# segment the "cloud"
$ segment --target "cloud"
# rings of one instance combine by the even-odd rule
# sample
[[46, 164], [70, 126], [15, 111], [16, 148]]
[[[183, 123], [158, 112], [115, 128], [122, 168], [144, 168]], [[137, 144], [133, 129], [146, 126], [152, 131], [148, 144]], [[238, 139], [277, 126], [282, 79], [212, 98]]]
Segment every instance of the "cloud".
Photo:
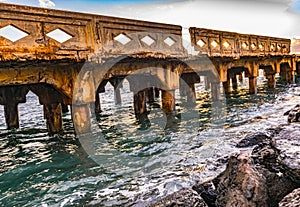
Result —
[[55, 7], [55, 3], [50, 0], [39, 0], [39, 5], [42, 7], [47, 7], [48, 8]]

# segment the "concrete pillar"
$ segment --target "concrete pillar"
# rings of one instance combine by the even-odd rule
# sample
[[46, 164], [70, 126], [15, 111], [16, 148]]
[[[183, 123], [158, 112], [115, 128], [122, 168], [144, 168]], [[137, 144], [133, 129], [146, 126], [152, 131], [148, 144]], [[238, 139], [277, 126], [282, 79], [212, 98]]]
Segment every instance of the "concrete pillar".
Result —
[[223, 82], [222, 81], [224, 92], [225, 93], [230, 93], [230, 84], [228, 79], [227, 81]]
[[268, 81], [268, 88], [275, 88], [276, 81], [275, 76], [275, 74], [267, 74], [266, 77]]
[[187, 94], [187, 102], [191, 103], [195, 103], [196, 101], [196, 97], [195, 84], [193, 83], [189, 83], [188, 86], [189, 86], [189, 90]]
[[101, 108], [100, 95], [99, 93], [96, 93], [95, 98], [95, 113], [98, 114], [102, 112]]
[[155, 97], [155, 98], [159, 98], [160, 94], [160, 90], [157, 88], [154, 89]]
[[122, 101], [121, 100], [120, 88], [122, 88], [122, 84], [123, 78], [121, 77], [115, 77], [117, 78], [112, 78], [108, 81], [113, 85], [114, 89], [115, 104], [117, 105], [121, 105]]
[[287, 77], [287, 65], [285, 64], [281, 64], [280, 67], [280, 76], [282, 81], [286, 82], [288, 78]]
[[148, 88], [147, 91], [148, 103], [154, 103], [155, 101], [154, 92], [154, 88], [152, 87]]
[[287, 73], [287, 80], [289, 84], [291, 84], [295, 82], [295, 80], [294, 71], [290, 70], [288, 70]]
[[188, 92], [189, 89], [187, 84], [184, 80], [180, 79], [180, 89], [179, 87], [180, 96], [183, 97], [187, 96]]
[[238, 74], [238, 80], [241, 82], [243, 82], [243, 74], [241, 73], [242, 74]]
[[296, 68], [297, 78], [300, 78], [300, 62], [296, 62]]
[[207, 76], [204, 76], [205, 88], [205, 90], [209, 90], [210, 88], [210, 84], [209, 80]]
[[77, 133], [81, 134], [90, 133], [91, 131], [91, 117], [90, 113], [89, 104], [83, 104], [81, 105], [73, 105], [72, 109], [73, 121]]
[[62, 122], [62, 108], [60, 103], [54, 103], [52, 104], [45, 104], [44, 107], [44, 118], [46, 119], [46, 123], [48, 131], [48, 132], [52, 133], [56, 133], [62, 130], [63, 129]]
[[67, 104], [61, 103], [62, 111], [62, 113], [65, 113], [69, 112], [69, 109]]
[[114, 91], [115, 103], [117, 105], [121, 105], [122, 103], [121, 97], [120, 90], [118, 87], [114, 87]]
[[167, 114], [171, 114], [175, 113], [175, 90], [170, 90], [168, 91], [162, 90], [162, 110]]
[[236, 90], [238, 87], [237, 76], [234, 74], [232, 77], [231, 82], [232, 80], [232, 86], [233, 90]]
[[134, 109], [136, 117], [139, 121], [142, 121], [142, 117], [144, 117], [147, 111], [146, 106], [146, 90], [142, 90], [144, 91], [135, 92], [134, 95]]
[[256, 77], [249, 77], [249, 93], [252, 94], [256, 94], [257, 92], [257, 82]]
[[220, 100], [220, 83], [218, 82], [212, 82], [211, 85], [211, 95], [212, 101], [216, 101]]
[[15, 129], [19, 128], [19, 118], [18, 107], [18, 103], [14, 102], [12, 103], [11, 103], [4, 105], [4, 109], [5, 117], [8, 130], [9, 129]]
[[14, 129], [19, 128], [19, 119], [18, 104], [21, 103], [25, 103], [26, 101], [26, 95], [28, 92], [28, 88], [23, 86], [8, 86], [6, 87], [0, 87], [0, 104], [5, 106], [4, 107], [4, 111], [7, 127], [9, 129]]

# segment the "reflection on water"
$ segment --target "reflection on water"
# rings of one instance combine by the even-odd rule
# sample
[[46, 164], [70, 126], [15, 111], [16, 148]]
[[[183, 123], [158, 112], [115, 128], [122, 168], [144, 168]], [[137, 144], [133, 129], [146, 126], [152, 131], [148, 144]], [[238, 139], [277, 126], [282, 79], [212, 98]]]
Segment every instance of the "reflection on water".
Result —
[[33, 94], [28, 94], [27, 103], [19, 105], [21, 130], [6, 130], [3, 111], [0, 107], [0, 206], [73, 206], [94, 205], [120, 206], [143, 203], [192, 185], [196, 180], [204, 180], [216, 175], [223, 169], [224, 165], [219, 159], [238, 150], [234, 146], [237, 140], [249, 133], [286, 123], [285, 119], [282, 115], [285, 111], [299, 102], [300, 87], [285, 88], [280, 85], [276, 90], [266, 90], [263, 84], [264, 79], [260, 79], [261, 83], [256, 96], [247, 94], [247, 82], [240, 84], [239, 89], [226, 96], [225, 116], [221, 125], [217, 123], [212, 124], [213, 113], [209, 94], [202, 83], [197, 84], [197, 105], [192, 110], [181, 107], [185, 101], [177, 94], [177, 107], [179, 114], [174, 119], [171, 127], [165, 129], [167, 119], [157, 103], [149, 106], [149, 115], [150, 125], [142, 126], [135, 120], [132, 104], [132, 95], [125, 83], [122, 92], [122, 106], [114, 106], [112, 87], [108, 87], [102, 97], [102, 105], [103, 111], [100, 116], [94, 119], [94, 133], [89, 136], [79, 140], [75, 137], [70, 115], [66, 113], [63, 117], [65, 132], [54, 136], [48, 136], [43, 118], [42, 108]]

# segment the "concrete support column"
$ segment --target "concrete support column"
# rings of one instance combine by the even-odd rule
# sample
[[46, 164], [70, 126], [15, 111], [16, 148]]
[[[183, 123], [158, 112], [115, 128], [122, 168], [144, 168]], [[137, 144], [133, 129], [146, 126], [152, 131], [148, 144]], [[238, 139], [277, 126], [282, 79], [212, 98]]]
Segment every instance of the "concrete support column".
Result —
[[21, 86], [8, 86], [6, 87], [0, 87], [0, 104], [5, 106], [4, 107], [4, 111], [6, 122], [7, 128], [10, 129], [15, 129], [19, 128], [19, 119], [18, 104], [21, 103], [25, 103], [26, 101], [26, 95], [28, 91], [27, 87]]
[[154, 88], [152, 87], [148, 88], [147, 91], [148, 103], [154, 103], [155, 101], [154, 92]]
[[275, 88], [276, 81], [275, 76], [275, 74], [267, 74], [266, 77], [268, 81], [268, 88]]
[[98, 93], [96, 93], [95, 98], [95, 113], [98, 114], [102, 112], [101, 107], [100, 94]]
[[122, 103], [120, 91], [120, 88], [116, 87], [114, 87], [114, 91], [115, 103], [117, 105], [121, 105]]
[[224, 91], [224, 93], [230, 93], [230, 86], [229, 79], [228, 81], [222, 82]]
[[89, 104], [83, 104], [81, 105], [73, 105], [72, 110], [73, 117], [73, 122], [75, 126], [77, 133], [82, 134], [88, 133], [91, 132], [91, 116], [89, 106]]
[[297, 81], [300, 77], [300, 63], [298, 62], [296, 62], [296, 75]]
[[256, 94], [257, 92], [257, 81], [256, 77], [249, 77], [249, 93], [252, 94]]
[[243, 74], [239, 74], [238, 76], [238, 80], [241, 82], [243, 82]]
[[287, 72], [287, 80], [289, 84], [291, 84], [295, 82], [294, 71], [290, 70], [289, 70]]
[[160, 94], [160, 89], [156, 88], [154, 89], [155, 97], [155, 98], [159, 98]]
[[234, 74], [232, 77], [231, 82], [232, 80], [232, 87], [235, 91], [238, 87], [237, 76]]
[[188, 87], [185, 81], [181, 79], [180, 80], [180, 89], [179, 87], [180, 96], [183, 97], [187, 96], [189, 88]]
[[118, 77], [114, 78], [113, 78], [108, 81], [113, 85], [114, 89], [115, 104], [117, 105], [121, 105], [122, 101], [121, 98], [120, 89], [122, 86], [122, 84], [123, 78], [119, 77], [119, 78]]
[[170, 114], [175, 113], [175, 90], [170, 90], [168, 91], [162, 90], [162, 109], [166, 114]]
[[12, 103], [11, 103], [4, 105], [4, 109], [5, 117], [8, 130], [9, 129], [15, 129], [19, 128], [19, 116], [18, 107], [18, 103], [14, 102]]
[[45, 104], [44, 107], [44, 118], [46, 119], [46, 123], [48, 131], [51, 133], [56, 133], [62, 130], [63, 129], [62, 122], [62, 110], [61, 103], [55, 103], [51, 104]]
[[285, 64], [281, 64], [280, 67], [280, 76], [282, 81], [286, 82], [288, 78], [287, 77], [287, 65]]
[[189, 86], [189, 90], [187, 94], [187, 101], [191, 103], [195, 103], [196, 101], [196, 97], [195, 84], [193, 83], [189, 83], [188, 86]]
[[65, 113], [69, 112], [69, 109], [67, 104], [61, 103], [62, 111], [62, 113]]
[[209, 80], [207, 76], [204, 76], [205, 86], [205, 90], [209, 90], [210, 88], [210, 84]]
[[141, 121], [142, 117], [144, 117], [147, 111], [146, 106], [146, 90], [141, 90], [143, 91], [135, 92], [134, 95], [134, 108], [135, 114], [137, 119]]
[[220, 100], [220, 83], [218, 82], [212, 82], [211, 85], [211, 95], [212, 101], [216, 101]]

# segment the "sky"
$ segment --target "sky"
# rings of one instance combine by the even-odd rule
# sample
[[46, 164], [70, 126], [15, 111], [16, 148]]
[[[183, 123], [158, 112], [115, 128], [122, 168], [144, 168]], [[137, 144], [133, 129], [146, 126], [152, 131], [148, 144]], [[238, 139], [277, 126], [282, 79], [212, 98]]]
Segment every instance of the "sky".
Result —
[[300, 0], [114, 0], [110, 1], [106, 0], [0, 0], [0, 2], [28, 5], [83, 12], [122, 17], [181, 25], [186, 29], [189, 27], [198, 27], [252, 34], [291, 38], [294, 37], [300, 37]]

